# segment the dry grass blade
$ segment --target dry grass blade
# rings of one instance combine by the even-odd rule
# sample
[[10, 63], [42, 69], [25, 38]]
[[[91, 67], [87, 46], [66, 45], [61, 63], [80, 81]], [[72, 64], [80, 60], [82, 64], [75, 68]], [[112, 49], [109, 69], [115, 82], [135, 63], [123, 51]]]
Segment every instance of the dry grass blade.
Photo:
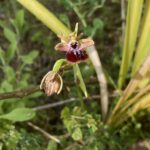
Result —
[[101, 104], [101, 108], [103, 120], [105, 120], [107, 116], [108, 108], [108, 96], [107, 83], [102, 67], [100, 59], [96, 50], [94, 46], [93, 46], [89, 48], [88, 47], [87, 51], [92, 62], [96, 71], [99, 83], [101, 96], [100, 100]]
[[146, 95], [139, 99], [138, 102], [137, 102], [130, 108], [126, 111], [126, 113], [120, 117], [116, 119], [113, 125], [116, 127], [123, 123], [125, 121], [130, 117], [131, 117], [137, 113], [138, 112], [142, 110], [150, 108], [150, 94], [146, 94]]
[[148, 94], [147, 94], [140, 99], [139, 102], [138, 102], [134, 105], [133, 106], [128, 112], [128, 115], [131, 116], [138, 112], [138, 111], [142, 110], [146, 108], [149, 108], [150, 104], [150, 93]]
[[147, 93], [150, 91], [150, 85], [147, 86], [141, 90], [132, 98], [128, 100], [127, 101], [123, 106], [122, 104], [122, 107], [116, 115], [114, 116], [113, 121], [113, 125], [115, 126], [119, 124], [124, 121], [129, 117], [126, 113], [128, 110], [130, 108], [136, 104], [136, 103], [140, 101], [141, 97], [142, 97]]
[[116, 114], [117, 111], [118, 113], [118, 110], [122, 108], [122, 106], [135, 91], [137, 88], [141, 80], [149, 73], [150, 69], [150, 53], [142, 65], [139, 70], [135, 75], [131, 81], [129, 83], [123, 94], [116, 105], [110, 116], [108, 120], [108, 122], [110, 125], [113, 120]]
[[150, 91], [150, 85], [147, 86], [141, 90], [132, 98], [128, 100], [126, 105], [124, 106], [123, 107], [120, 111], [123, 112], [125, 112], [128, 108], [136, 103], [140, 98], [140, 97], [144, 95]]

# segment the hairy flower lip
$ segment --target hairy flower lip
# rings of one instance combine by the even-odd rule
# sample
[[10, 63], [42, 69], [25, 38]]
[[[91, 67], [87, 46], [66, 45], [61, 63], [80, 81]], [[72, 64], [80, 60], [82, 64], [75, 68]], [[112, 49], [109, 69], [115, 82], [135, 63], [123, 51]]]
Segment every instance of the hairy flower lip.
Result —
[[78, 50], [79, 51], [70, 51], [66, 53], [66, 58], [69, 62], [74, 63], [75, 63], [87, 60], [88, 59], [88, 55], [87, 55], [86, 51], [82, 51]]

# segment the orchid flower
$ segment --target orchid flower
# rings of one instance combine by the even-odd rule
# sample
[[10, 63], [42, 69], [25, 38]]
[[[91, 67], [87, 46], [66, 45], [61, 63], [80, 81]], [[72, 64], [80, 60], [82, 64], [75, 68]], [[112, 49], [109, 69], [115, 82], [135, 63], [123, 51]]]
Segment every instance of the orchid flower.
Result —
[[74, 63], [75, 63], [86, 60], [88, 57], [87, 53], [86, 52], [86, 48], [90, 47], [90, 46], [94, 45], [94, 41], [92, 39], [88, 38], [84, 39], [80, 39], [78, 35], [77, 37], [78, 28], [78, 24], [77, 22], [75, 29], [76, 30], [67, 37], [66, 37], [62, 35], [58, 37], [61, 39], [61, 43], [59, 43], [55, 46], [55, 50], [62, 51], [60, 52], [65, 52], [66, 54], [66, 58], [69, 62]]

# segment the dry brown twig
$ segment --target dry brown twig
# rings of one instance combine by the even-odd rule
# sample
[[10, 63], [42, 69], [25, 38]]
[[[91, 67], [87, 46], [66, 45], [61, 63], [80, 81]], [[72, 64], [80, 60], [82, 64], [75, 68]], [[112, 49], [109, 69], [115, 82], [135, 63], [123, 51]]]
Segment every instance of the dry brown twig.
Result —
[[26, 123], [31, 127], [37, 131], [38, 131], [43, 134], [46, 138], [50, 139], [58, 143], [60, 143], [60, 141], [57, 137], [56, 139], [56, 136], [54, 136], [42, 129], [36, 125], [30, 122]]
[[22, 89], [17, 91], [2, 93], [0, 93], [0, 100], [8, 99], [15, 98], [22, 98], [32, 94], [36, 92], [40, 91], [40, 88], [38, 84], [37, 86], [34, 86], [26, 89]]

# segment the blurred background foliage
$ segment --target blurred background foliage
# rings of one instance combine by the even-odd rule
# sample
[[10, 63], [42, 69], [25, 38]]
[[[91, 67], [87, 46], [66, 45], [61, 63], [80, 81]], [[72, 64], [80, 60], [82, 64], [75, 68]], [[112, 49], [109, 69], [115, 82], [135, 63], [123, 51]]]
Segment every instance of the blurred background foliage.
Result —
[[[73, 76], [73, 70], [69, 69], [65, 71], [63, 76], [64, 84], [63, 90], [59, 96], [55, 95], [47, 97], [41, 92], [37, 92], [29, 96], [19, 99], [14, 98], [3, 101], [0, 101], [0, 149], [3, 150], [47, 150], [55, 150], [60, 149], [71, 150], [75, 149], [82, 150], [102, 150], [106, 149], [115, 150], [120, 150], [128, 148], [128, 146], [140, 139], [144, 139], [150, 136], [146, 130], [149, 130], [145, 123], [143, 127], [141, 124], [150, 121], [144, 114], [149, 114], [149, 111], [142, 112], [136, 117], [131, 118], [131, 121], [127, 123], [122, 127], [117, 130], [109, 127], [102, 122], [99, 110], [99, 100], [95, 97], [99, 95], [99, 87], [94, 69], [91, 64], [82, 63], [80, 66], [83, 77], [89, 93], [93, 100], [83, 100], [81, 91], [75, 83]], [[54, 47], [60, 40], [47, 28], [26, 10], [21, 7], [15, 0], [4, 0], [0, 2], [0, 85], [0, 93], [13, 91], [39, 85], [42, 78], [48, 71], [52, 69], [54, 62], [60, 58], [64, 57], [65, 55], [55, 52]], [[103, 65], [104, 70], [108, 80], [108, 86], [110, 95], [113, 95], [117, 82], [121, 60], [121, 54], [122, 30], [121, 26], [122, 22], [120, 14], [121, 10], [119, 0], [91, 0], [38, 0], [49, 9], [65, 24], [70, 28], [73, 29], [76, 22], [79, 22], [79, 32], [83, 32], [85, 37], [90, 36], [94, 39], [100, 57]], [[66, 100], [73, 98], [77, 100], [64, 107], [64, 105], [46, 109], [37, 109], [42, 106]], [[36, 130], [34, 124], [43, 130], [54, 135], [62, 141], [59, 144]], [[33, 126], [30, 126], [28, 120], [32, 119]], [[140, 120], [144, 115], [144, 119]]]

